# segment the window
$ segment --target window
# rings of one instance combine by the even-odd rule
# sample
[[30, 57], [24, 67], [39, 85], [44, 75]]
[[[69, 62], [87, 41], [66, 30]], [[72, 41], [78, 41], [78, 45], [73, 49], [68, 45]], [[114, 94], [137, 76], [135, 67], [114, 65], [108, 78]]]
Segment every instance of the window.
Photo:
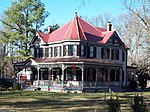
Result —
[[49, 57], [49, 48], [45, 48], [45, 57]]
[[73, 45], [73, 55], [76, 56], [77, 56], [77, 45]]
[[68, 45], [68, 56], [73, 56], [74, 52], [74, 50], [73, 45]]
[[111, 69], [110, 74], [110, 81], [113, 81], [118, 82], [120, 79], [120, 70], [118, 69]]
[[81, 56], [84, 56], [84, 45], [81, 45]]
[[115, 49], [112, 49], [111, 52], [111, 59], [115, 60], [119, 60], [119, 50]]
[[87, 51], [87, 57], [91, 58], [95, 58], [96, 56], [96, 47], [92, 46], [88, 46], [88, 51], [87, 49], [88, 53]]
[[42, 58], [43, 56], [43, 48], [35, 48], [34, 51], [34, 57], [37, 58]]
[[81, 52], [81, 56], [86, 56], [86, 46], [84, 45], [80, 45]]
[[49, 50], [49, 57], [53, 57], [53, 47], [50, 47]]
[[65, 45], [63, 45], [63, 56], [66, 56], [68, 51], [67, 46]]
[[101, 51], [101, 58], [104, 59], [109, 59], [110, 57], [110, 49], [106, 48], [102, 48]]
[[94, 57], [94, 47], [92, 46], [90, 46], [90, 57]]
[[77, 55], [76, 45], [63, 45], [63, 56], [72, 56]]
[[54, 47], [54, 57], [57, 57], [58, 55], [58, 47]]

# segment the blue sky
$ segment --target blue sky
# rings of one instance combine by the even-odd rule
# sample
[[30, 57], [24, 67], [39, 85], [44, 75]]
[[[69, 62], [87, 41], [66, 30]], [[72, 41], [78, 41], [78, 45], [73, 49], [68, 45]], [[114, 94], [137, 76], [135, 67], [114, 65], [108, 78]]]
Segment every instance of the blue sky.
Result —
[[[84, 6], [81, 2], [82, 0], [41, 0], [45, 5], [46, 11], [50, 12], [50, 14], [48, 18], [47, 18], [45, 22], [45, 26], [52, 25], [57, 23], [61, 24], [61, 25], [66, 23], [70, 21], [74, 16], [74, 14], [75, 10], [78, 14], [78, 16], [89, 16], [87, 17], [95, 16], [101, 13], [111, 13], [112, 17], [115, 17], [123, 12], [125, 10], [122, 7], [122, 3], [121, 5], [122, 0], [84, 0], [86, 3]], [[11, 5], [11, 1], [13, 0], [0, 0], [0, 15], [6, 8]]]

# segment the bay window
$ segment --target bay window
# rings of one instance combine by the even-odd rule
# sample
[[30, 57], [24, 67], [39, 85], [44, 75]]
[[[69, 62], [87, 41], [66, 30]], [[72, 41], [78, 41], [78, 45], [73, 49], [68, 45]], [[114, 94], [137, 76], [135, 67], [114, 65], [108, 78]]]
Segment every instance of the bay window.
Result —
[[49, 50], [49, 57], [53, 57], [53, 47], [50, 47]]
[[49, 48], [45, 48], [45, 57], [49, 57]]
[[68, 56], [73, 56], [74, 52], [74, 48], [73, 45], [68, 45]]
[[54, 57], [58, 57], [59, 51], [58, 50], [58, 46], [56, 47], [54, 47]]

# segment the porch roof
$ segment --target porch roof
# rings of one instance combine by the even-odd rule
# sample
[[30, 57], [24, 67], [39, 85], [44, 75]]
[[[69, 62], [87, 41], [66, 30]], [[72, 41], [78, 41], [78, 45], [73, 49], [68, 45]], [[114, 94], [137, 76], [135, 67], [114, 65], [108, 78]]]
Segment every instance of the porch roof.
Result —
[[105, 64], [109, 65], [114, 64], [118, 64], [120, 63], [113, 62], [109, 62], [105, 60], [95, 59], [80, 58], [73, 57], [71, 58], [33, 58], [33, 60], [37, 63], [49, 63], [64, 62], [70, 62], [68, 63], [73, 62], [79, 62], [94, 63]]

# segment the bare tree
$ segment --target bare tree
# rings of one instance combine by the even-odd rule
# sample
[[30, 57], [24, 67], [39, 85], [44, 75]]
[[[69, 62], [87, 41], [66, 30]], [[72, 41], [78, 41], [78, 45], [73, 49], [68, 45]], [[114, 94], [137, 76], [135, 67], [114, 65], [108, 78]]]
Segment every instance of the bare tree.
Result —
[[136, 18], [139, 18], [143, 25], [146, 30], [149, 30], [150, 28], [150, 1], [148, 0], [124, 0], [123, 3], [123, 4], [125, 7], [129, 12], [130, 14], [130, 12], [134, 15], [138, 17]]
[[149, 49], [150, 37], [150, 30], [149, 32], [150, 26], [149, 22], [150, 20], [150, 13], [149, 15], [150, 9], [150, 5], [148, 0], [124, 0], [123, 3], [125, 7], [128, 11], [126, 14], [123, 14], [121, 15], [117, 18], [115, 27], [123, 39], [128, 45], [130, 49], [128, 55], [129, 53], [128, 58], [129, 64], [136, 63], [134, 64], [140, 65], [143, 60], [148, 59], [150, 51]]
[[94, 26], [98, 26], [104, 28], [106, 28], [106, 23], [112, 20], [112, 17], [110, 13], [100, 13], [102, 14], [98, 14], [97, 16], [90, 17], [90, 18], [86, 16], [85, 16], [81, 18], [85, 18], [83, 19], [87, 21]]

